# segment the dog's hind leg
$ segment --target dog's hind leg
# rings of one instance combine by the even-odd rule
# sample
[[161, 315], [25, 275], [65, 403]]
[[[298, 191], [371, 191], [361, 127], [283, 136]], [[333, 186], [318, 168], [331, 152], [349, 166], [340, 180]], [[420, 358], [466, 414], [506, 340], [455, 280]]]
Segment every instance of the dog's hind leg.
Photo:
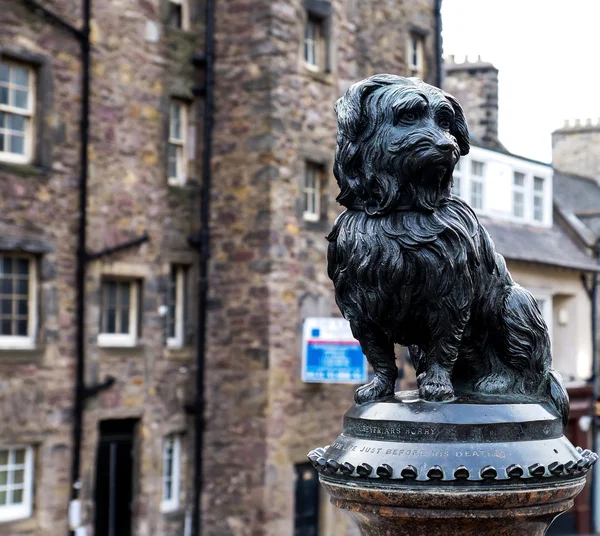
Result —
[[359, 388], [355, 393], [355, 401], [360, 404], [376, 400], [394, 393], [395, 384], [398, 376], [398, 371], [395, 360], [394, 347], [392, 340], [379, 328], [371, 324], [365, 325], [359, 325], [351, 322], [352, 332], [360, 343], [363, 351], [374, 371], [374, 377], [371, 382]]

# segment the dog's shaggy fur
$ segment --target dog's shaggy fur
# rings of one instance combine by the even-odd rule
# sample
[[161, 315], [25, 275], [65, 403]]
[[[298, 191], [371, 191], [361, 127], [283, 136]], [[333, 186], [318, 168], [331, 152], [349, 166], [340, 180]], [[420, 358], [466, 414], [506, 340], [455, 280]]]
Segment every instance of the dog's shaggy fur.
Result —
[[334, 173], [341, 191], [337, 200], [348, 209], [337, 218], [329, 237], [328, 272], [335, 286], [336, 301], [375, 372], [373, 381], [357, 390], [355, 399], [359, 404], [393, 394], [397, 373], [393, 344], [407, 345], [417, 372], [420, 396], [428, 400], [451, 400], [455, 390], [493, 395], [516, 395], [551, 400], [565, 422], [568, 417], [568, 397], [558, 374], [551, 368], [550, 337], [533, 295], [512, 281], [502, 256], [495, 252], [493, 243], [469, 205], [451, 194], [453, 170], [460, 156], [469, 153], [468, 129], [461, 107], [452, 96], [417, 79], [380, 74], [353, 85], [337, 103], [338, 133]]

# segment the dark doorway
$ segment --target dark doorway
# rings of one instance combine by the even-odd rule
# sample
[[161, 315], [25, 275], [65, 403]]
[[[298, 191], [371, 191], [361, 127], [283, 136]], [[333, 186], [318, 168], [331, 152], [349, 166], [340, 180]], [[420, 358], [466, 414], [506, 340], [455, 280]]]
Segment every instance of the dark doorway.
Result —
[[95, 500], [95, 536], [131, 536], [132, 532], [133, 472], [133, 453], [137, 420], [132, 419], [101, 421], [99, 427], [100, 434], [97, 451]]
[[318, 479], [318, 475], [310, 462], [296, 465], [295, 517], [295, 536], [318, 536], [319, 514], [319, 491], [320, 487]]

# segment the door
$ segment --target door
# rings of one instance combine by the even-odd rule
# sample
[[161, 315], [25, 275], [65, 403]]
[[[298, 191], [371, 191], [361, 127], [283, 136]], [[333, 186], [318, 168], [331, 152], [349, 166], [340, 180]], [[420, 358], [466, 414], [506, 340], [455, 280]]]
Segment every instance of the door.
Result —
[[296, 465], [295, 515], [295, 525], [294, 536], [318, 536], [319, 528], [319, 494], [320, 486], [317, 473], [310, 462]]
[[97, 450], [95, 502], [95, 536], [131, 536], [132, 532], [133, 474], [133, 452], [137, 420], [133, 419], [100, 421], [100, 432]]

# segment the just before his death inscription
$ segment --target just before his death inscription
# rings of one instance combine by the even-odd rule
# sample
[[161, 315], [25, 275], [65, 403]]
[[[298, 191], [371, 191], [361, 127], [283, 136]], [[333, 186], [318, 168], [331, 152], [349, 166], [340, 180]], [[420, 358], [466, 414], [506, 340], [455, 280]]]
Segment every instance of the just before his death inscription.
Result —
[[[469, 132], [461, 106], [452, 96], [417, 79], [384, 74], [355, 83], [336, 104], [338, 127], [334, 172], [340, 191], [337, 200], [346, 210], [337, 218], [328, 239], [328, 274], [334, 285], [336, 301], [374, 371], [373, 380], [356, 391], [354, 406], [345, 414], [342, 434], [328, 447], [308, 454], [334, 504], [353, 514], [364, 535], [426, 535], [435, 526], [437, 534], [543, 534], [554, 518], [568, 508], [585, 483], [586, 473], [599, 456], [572, 446], [562, 433], [569, 416], [569, 400], [561, 378], [553, 368], [547, 327], [533, 295], [513, 281], [502, 256], [496, 252], [492, 240], [468, 204], [452, 195], [453, 171], [460, 157], [469, 153]], [[417, 375], [418, 391], [393, 393], [398, 374], [393, 344], [407, 345]]]

